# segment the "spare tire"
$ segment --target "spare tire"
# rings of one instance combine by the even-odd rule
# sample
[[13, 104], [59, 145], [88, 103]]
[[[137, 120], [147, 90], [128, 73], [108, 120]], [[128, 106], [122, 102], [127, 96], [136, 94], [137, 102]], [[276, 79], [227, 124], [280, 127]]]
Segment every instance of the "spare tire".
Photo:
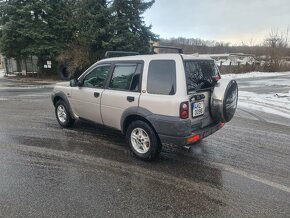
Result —
[[66, 80], [66, 81], [70, 80], [70, 75], [68, 71], [68, 64], [66, 63], [59, 63], [58, 67], [57, 68], [57, 72], [59, 76], [61, 79], [62, 80]]
[[217, 83], [214, 88], [213, 92], [211, 96], [211, 102], [210, 109], [212, 118], [216, 121], [222, 122], [225, 123], [230, 121], [233, 117], [235, 113], [237, 107], [238, 97], [238, 86], [236, 81], [234, 80], [220, 79]]

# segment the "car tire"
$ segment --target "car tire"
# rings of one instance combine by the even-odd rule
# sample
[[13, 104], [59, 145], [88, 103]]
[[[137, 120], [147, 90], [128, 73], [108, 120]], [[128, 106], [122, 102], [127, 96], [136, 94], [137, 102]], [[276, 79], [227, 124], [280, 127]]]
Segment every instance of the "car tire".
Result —
[[129, 126], [126, 132], [126, 138], [131, 150], [135, 156], [136, 156], [140, 159], [147, 161], [154, 160], [160, 154], [162, 147], [162, 145], [159, 140], [155, 132], [152, 127], [145, 122], [140, 120], [136, 120], [138, 121], [133, 121]]
[[70, 112], [69, 112], [67, 104], [62, 100], [60, 100], [56, 103], [55, 108], [55, 114], [58, 122], [62, 127], [67, 128], [72, 127], [75, 121], [71, 116]]

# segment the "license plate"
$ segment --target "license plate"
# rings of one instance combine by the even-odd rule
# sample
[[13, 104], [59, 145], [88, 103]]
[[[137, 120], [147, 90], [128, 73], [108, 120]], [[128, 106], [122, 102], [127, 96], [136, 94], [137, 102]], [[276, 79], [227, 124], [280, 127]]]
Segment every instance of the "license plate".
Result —
[[196, 102], [192, 103], [192, 117], [196, 117], [200, 116], [204, 114], [204, 102], [202, 101], [200, 102]]

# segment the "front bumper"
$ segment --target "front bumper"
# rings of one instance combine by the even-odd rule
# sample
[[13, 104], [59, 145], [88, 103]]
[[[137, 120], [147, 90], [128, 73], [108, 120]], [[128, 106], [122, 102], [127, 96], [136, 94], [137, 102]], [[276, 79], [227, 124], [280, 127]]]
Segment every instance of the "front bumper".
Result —
[[224, 126], [224, 123], [220, 123], [222, 122], [218, 123], [215, 123], [202, 129], [192, 132], [192, 134], [188, 136], [184, 137], [178, 137], [165, 135], [159, 134], [159, 137], [162, 143], [171, 144], [182, 146], [185, 146], [196, 143], [196, 142], [201, 140], [201, 139], [205, 138], [214, 133], [220, 129]]

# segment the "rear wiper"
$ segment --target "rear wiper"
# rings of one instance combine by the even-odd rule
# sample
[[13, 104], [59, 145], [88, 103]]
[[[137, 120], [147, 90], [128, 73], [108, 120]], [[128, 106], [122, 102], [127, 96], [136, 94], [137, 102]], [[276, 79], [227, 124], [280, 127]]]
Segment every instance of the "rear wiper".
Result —
[[209, 91], [213, 88], [209, 87], [208, 88], [200, 89], [196, 90], [196, 92], [200, 92]]
[[[199, 92], [204, 91], [211, 90], [212, 88], [212, 86], [216, 85], [214, 84], [213, 84], [205, 80], [198, 80], [200, 81], [196, 82], [197, 86], [193, 88], [188, 89], [188, 92], [193, 91]], [[201, 88], [206, 84], [209, 84], [209, 87], [205, 88]]]
[[196, 91], [201, 89], [201, 87], [206, 83], [203, 81], [199, 83], [198, 84], [196, 88]]

